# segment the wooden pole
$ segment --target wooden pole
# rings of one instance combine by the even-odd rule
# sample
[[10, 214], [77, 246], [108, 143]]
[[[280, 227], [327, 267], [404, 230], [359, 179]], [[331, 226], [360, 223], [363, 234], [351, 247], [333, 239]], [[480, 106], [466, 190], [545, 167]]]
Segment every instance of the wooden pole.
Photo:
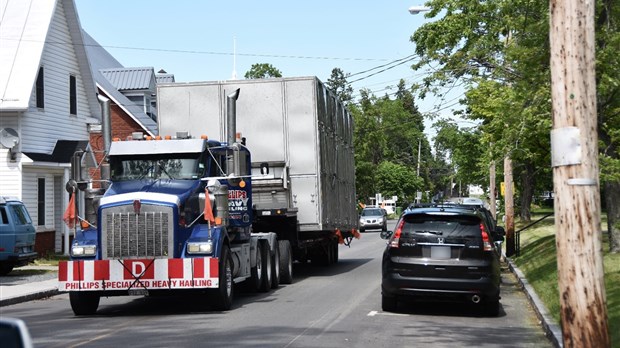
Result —
[[515, 237], [514, 214], [514, 203], [513, 180], [513, 174], [512, 161], [510, 157], [506, 156], [504, 159], [504, 177], [505, 189], [504, 187], [505, 195], [505, 220], [506, 242], [506, 256], [513, 256], [515, 253]]
[[550, 32], [553, 127], [551, 137], [555, 201], [555, 220], [559, 290], [561, 310], [561, 318], [564, 347], [611, 347], [608, 324], [602, 252], [602, 235], [600, 220], [600, 204], [595, 72], [594, 0], [550, 0]]
[[496, 212], [496, 171], [495, 161], [493, 160], [490, 165], [490, 178], [489, 193], [489, 197], [490, 211], [494, 219], [498, 218], [497, 217]]

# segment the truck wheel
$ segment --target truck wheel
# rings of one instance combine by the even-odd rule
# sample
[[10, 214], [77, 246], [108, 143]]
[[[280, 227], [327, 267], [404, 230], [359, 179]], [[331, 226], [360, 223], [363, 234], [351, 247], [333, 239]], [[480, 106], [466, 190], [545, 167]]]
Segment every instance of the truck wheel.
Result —
[[213, 305], [217, 310], [226, 311], [231, 308], [233, 300], [233, 287], [232, 264], [230, 253], [228, 246], [222, 246], [219, 267], [219, 284], [218, 289], [215, 290], [215, 294], [213, 298]]
[[278, 240], [278, 245], [280, 256], [279, 266], [280, 272], [280, 282], [283, 284], [292, 284], [293, 278], [293, 274], [292, 259], [290, 242], [287, 240]]
[[100, 297], [97, 293], [81, 292], [69, 292], [70, 300], [70, 304], [73, 311], [76, 316], [85, 315], [92, 315], [96, 313], [100, 301]]
[[255, 292], [259, 291], [259, 290], [263, 276], [264, 271], [262, 259], [262, 251], [263, 247], [261, 242], [257, 240], [256, 251], [256, 265], [251, 268], [251, 275], [249, 279], [244, 282], [248, 291]]
[[8, 262], [0, 262], [0, 276], [4, 276], [10, 273], [13, 269], [14, 268], [14, 264], [10, 262], [6, 261]]
[[333, 249], [331, 241], [329, 241], [326, 243], [318, 246], [312, 249], [310, 256], [311, 256], [311, 260], [312, 264], [324, 267], [329, 266], [332, 262], [333, 253], [332, 251]]
[[261, 267], [262, 271], [258, 289], [259, 292], [267, 292], [271, 287], [272, 278], [271, 259], [269, 247], [267, 240], [259, 240], [258, 244], [261, 245], [260, 251], [261, 257]]
[[276, 243], [278, 243], [274, 248], [274, 253], [271, 261], [272, 275], [271, 287], [275, 289], [279, 287], [280, 281], [280, 258], [279, 243], [276, 240]]

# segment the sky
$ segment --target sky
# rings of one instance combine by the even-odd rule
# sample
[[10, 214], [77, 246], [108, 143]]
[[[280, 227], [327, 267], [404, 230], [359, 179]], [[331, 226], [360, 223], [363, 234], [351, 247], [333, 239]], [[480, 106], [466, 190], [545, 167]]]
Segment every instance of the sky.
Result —
[[[414, 31], [428, 19], [422, 14], [413, 15], [408, 12], [409, 6], [422, 5], [422, 1], [384, 0], [332, 0], [294, 1], [274, 0], [252, 1], [248, 0], [226, 1], [186, 0], [75, 0], [82, 27], [126, 67], [151, 67], [174, 74], [177, 82], [207, 81], [232, 79], [235, 72], [238, 79], [243, 79], [246, 72], [256, 63], [269, 63], [282, 72], [283, 77], [315, 76], [326, 83], [333, 69], [338, 68], [352, 75], [349, 79], [354, 89], [354, 97], [359, 96], [359, 89], [366, 88], [378, 96], [394, 93], [399, 80], [404, 78], [408, 86], [424, 78], [424, 73], [414, 71], [410, 68], [412, 61], [400, 63], [403, 58], [413, 55], [415, 47], [410, 38]], [[431, 96], [415, 102], [422, 113], [437, 111], [443, 115], [450, 115], [463, 91], [454, 90], [442, 99]], [[426, 132], [431, 132], [429, 123]]]

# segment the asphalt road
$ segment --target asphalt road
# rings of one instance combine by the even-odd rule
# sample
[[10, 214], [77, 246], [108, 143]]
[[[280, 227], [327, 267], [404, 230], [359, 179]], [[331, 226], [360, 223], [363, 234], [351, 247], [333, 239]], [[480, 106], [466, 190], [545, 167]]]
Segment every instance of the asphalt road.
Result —
[[294, 282], [264, 294], [237, 293], [232, 311], [218, 312], [198, 307], [192, 298], [159, 298], [125, 297], [103, 298], [96, 316], [75, 317], [71, 311], [67, 293], [46, 299], [0, 308], [0, 315], [18, 317], [27, 323], [36, 347], [219, 347], [416, 347], [421, 346], [444, 347], [470, 346], [491, 347], [551, 347], [515, 277], [506, 270], [503, 275], [502, 295], [500, 316], [496, 318], [484, 317], [467, 305], [424, 303], [409, 303], [401, 307], [399, 313], [386, 313], [381, 311], [380, 286], [380, 271], [381, 255], [385, 242], [379, 238], [379, 232], [363, 232], [361, 240], [354, 240], [351, 247], [340, 246], [340, 262], [336, 265], [325, 268], [304, 264], [294, 264]]

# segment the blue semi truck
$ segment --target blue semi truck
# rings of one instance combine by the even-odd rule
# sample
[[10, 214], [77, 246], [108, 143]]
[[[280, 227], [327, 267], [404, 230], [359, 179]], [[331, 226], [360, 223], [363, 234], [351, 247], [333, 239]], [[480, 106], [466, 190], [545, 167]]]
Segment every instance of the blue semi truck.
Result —
[[[211, 140], [206, 135], [194, 136], [188, 131], [177, 131], [173, 136], [149, 139], [137, 133], [131, 139], [110, 141], [102, 177], [106, 178], [106, 187], [87, 197], [82, 208], [84, 218], [79, 218], [71, 248], [71, 260], [59, 263], [59, 290], [69, 293], [71, 307], [76, 315], [89, 315], [96, 312], [101, 298], [106, 296], [190, 294], [219, 310], [231, 309], [235, 289], [241, 284], [251, 291], [266, 292], [282, 283], [291, 283], [293, 279], [293, 261], [310, 262], [326, 265], [338, 262], [338, 244], [349, 244], [357, 234], [354, 194], [354, 184], [350, 193], [351, 217], [338, 225], [324, 225], [307, 232], [301, 226], [298, 207], [266, 207], [257, 202], [261, 194], [275, 195], [275, 189], [266, 189], [276, 181], [297, 201], [302, 199], [291, 188], [289, 179], [276, 180], [273, 175], [286, 164], [267, 161], [253, 162], [250, 147], [236, 131], [237, 115], [236, 106], [241, 87], [226, 95], [226, 141]], [[88, 181], [81, 178], [80, 170], [74, 170], [75, 178], [66, 185], [69, 192], [88, 191]], [[255, 142], [270, 140], [248, 138]], [[79, 166], [79, 158], [73, 165]]]

